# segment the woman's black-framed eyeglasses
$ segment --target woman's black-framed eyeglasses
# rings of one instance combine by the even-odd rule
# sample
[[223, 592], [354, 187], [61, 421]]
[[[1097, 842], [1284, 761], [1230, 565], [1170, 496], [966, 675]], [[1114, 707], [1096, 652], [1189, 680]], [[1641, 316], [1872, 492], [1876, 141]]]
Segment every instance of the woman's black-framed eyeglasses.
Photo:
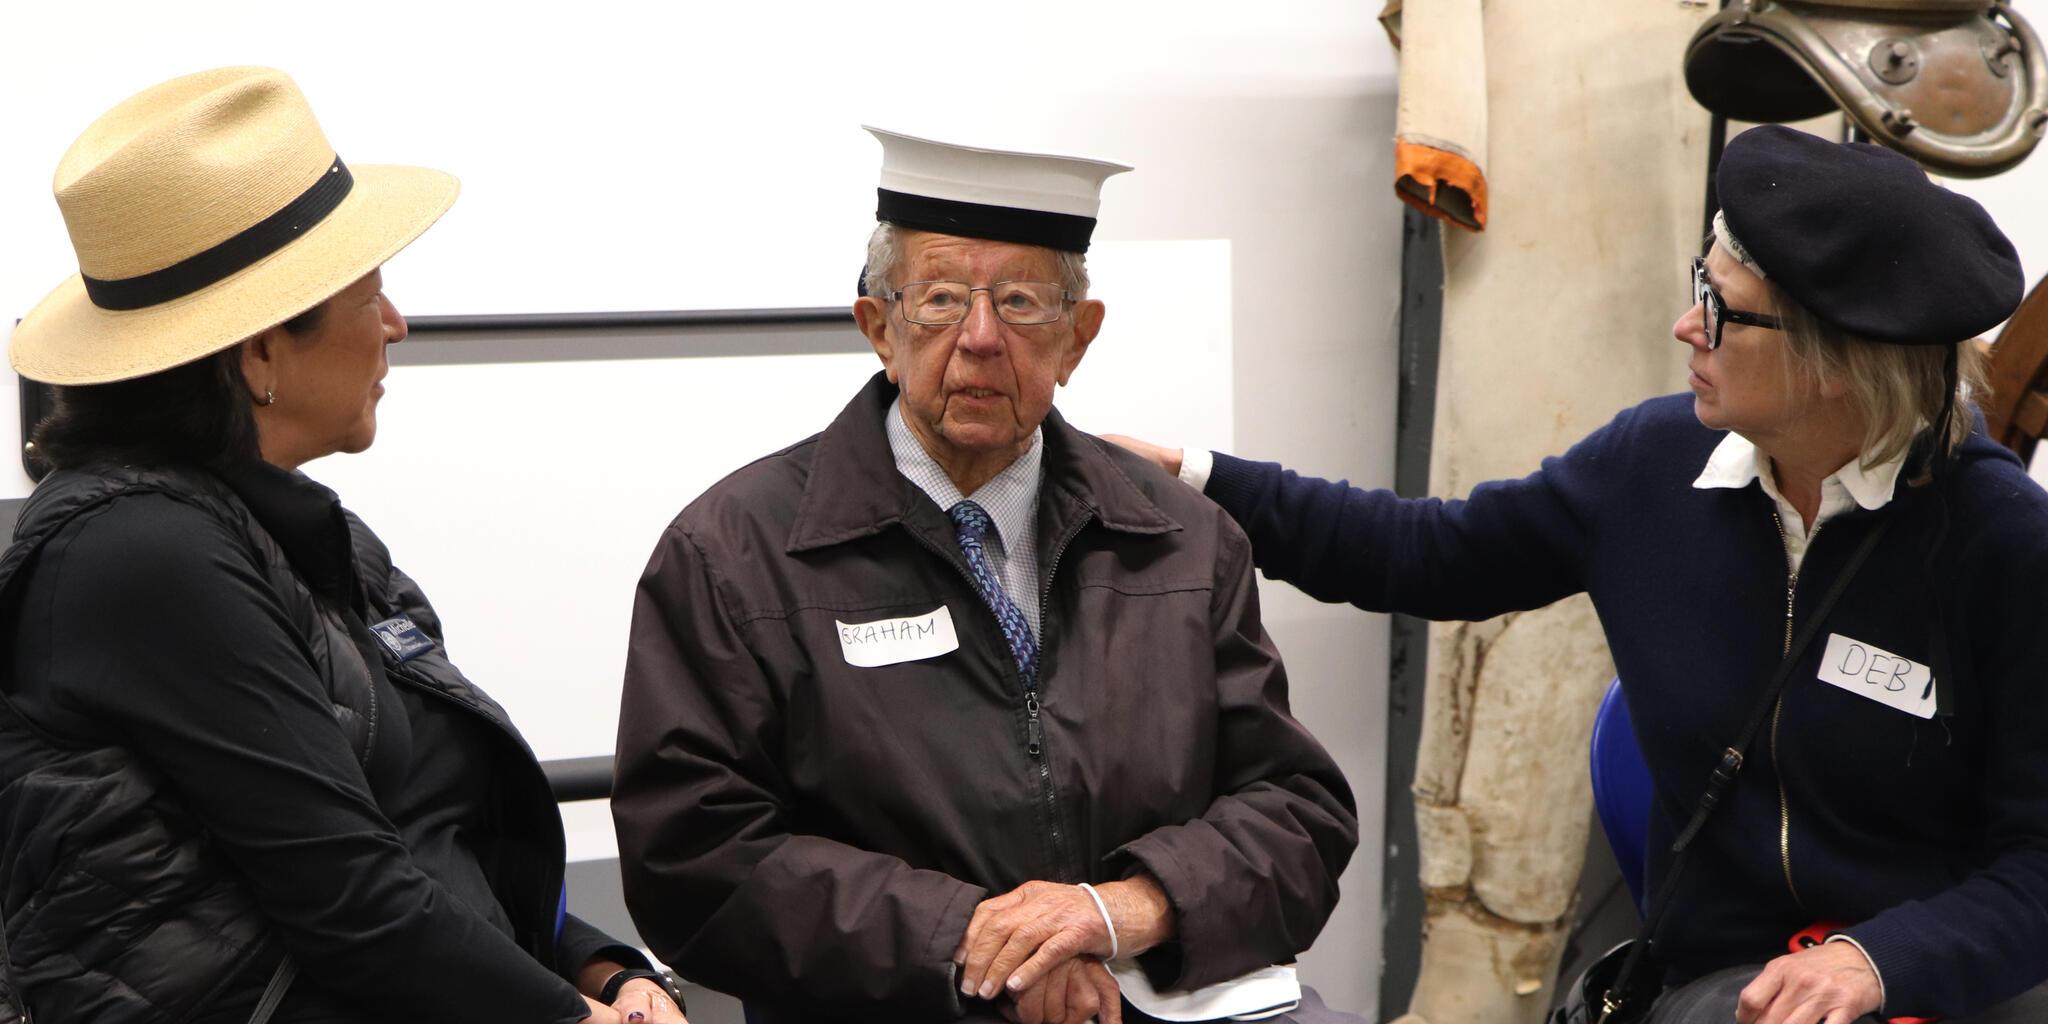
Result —
[[1777, 317], [1759, 313], [1728, 308], [1720, 295], [1713, 287], [1708, 276], [1704, 257], [1695, 257], [1692, 262], [1693, 302], [1701, 307], [1709, 350], [1718, 349], [1722, 342], [1721, 333], [1724, 324], [1731, 323], [1777, 330], [1782, 328], [1782, 321]]

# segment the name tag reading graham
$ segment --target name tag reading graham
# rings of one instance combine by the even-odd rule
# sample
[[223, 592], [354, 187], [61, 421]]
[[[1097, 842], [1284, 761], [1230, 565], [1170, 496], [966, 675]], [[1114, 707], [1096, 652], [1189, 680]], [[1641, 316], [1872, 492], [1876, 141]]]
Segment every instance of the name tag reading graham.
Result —
[[877, 667], [937, 657], [958, 649], [959, 643], [950, 611], [943, 605], [930, 612], [861, 623], [835, 622], [846, 662], [857, 667]]
[[1929, 667], [1864, 642], [1831, 632], [1818, 674], [1820, 680], [1924, 719], [1931, 719], [1936, 712], [1936, 698], [1932, 671]]

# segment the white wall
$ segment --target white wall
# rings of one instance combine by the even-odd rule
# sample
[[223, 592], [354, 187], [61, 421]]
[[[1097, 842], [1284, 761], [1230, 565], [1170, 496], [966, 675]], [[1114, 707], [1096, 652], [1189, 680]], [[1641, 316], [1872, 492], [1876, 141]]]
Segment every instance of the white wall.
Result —
[[[720, 308], [844, 303], [871, 218], [875, 154], [860, 121], [1119, 158], [1140, 168], [1111, 184], [1098, 237], [1118, 241], [1218, 239], [1230, 245], [1231, 417], [1238, 449], [1372, 485], [1391, 482], [1400, 214], [1390, 192], [1394, 63], [1369, 3], [1317, 0], [1252, 8], [1225, 2], [1100, 4], [1065, 0], [986, 10], [948, 3], [694, 5], [590, 3], [480, 6], [360, 0], [338, 9], [237, 0], [164, 4], [123, 2], [0, 6], [0, 132], [9, 153], [0, 170], [0, 311], [16, 316], [70, 270], [61, 225], [47, 197], [49, 172], [76, 130], [124, 94], [177, 73], [228, 63], [273, 63], [298, 77], [345, 160], [439, 165], [464, 176], [466, 195], [448, 219], [390, 268], [395, 298], [413, 313], [492, 313], [590, 308]], [[1359, 798], [1363, 843], [1345, 882], [1347, 898], [1304, 966], [1333, 1004], [1367, 1009], [1376, 1003], [1386, 660], [1385, 621], [1266, 586], [1268, 623], [1291, 665], [1297, 709], [1343, 762]], [[531, 587], [531, 551], [507, 550], [505, 586]], [[566, 747], [547, 714], [520, 719], [540, 747]], [[789, 438], [815, 430], [830, 412], [807, 408], [789, 416]], [[430, 417], [398, 443], [430, 449], [462, 434], [432, 435]], [[1186, 378], [1183, 366], [1161, 357], [1152, 386], [1171, 390]], [[0, 498], [26, 491], [10, 458], [0, 469]], [[15, 422], [13, 381], [0, 374], [0, 423]], [[603, 416], [601, 394], [582, 403], [585, 420]], [[452, 399], [445, 423], [475, 411]]]

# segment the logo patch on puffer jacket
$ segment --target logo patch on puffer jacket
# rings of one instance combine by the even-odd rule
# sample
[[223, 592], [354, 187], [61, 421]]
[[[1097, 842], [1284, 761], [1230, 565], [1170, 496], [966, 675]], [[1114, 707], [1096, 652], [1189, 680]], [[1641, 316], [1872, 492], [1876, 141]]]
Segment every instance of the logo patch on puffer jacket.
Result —
[[407, 616], [398, 616], [375, 624], [370, 629], [397, 661], [404, 662], [434, 649], [435, 641], [427, 635]]

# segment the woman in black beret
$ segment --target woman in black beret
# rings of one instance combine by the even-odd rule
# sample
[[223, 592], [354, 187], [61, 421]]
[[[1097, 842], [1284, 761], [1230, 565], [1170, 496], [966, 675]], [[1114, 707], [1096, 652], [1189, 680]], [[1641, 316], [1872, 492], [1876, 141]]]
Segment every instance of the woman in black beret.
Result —
[[[1977, 431], [1969, 398], [1983, 378], [1973, 339], [2010, 315], [2024, 290], [2016, 252], [1977, 203], [1936, 186], [1911, 160], [1876, 146], [1839, 144], [1773, 125], [1730, 141], [1716, 179], [1723, 212], [1673, 335], [1691, 349], [1689, 393], [1653, 399], [1627, 411], [1525, 479], [1479, 484], [1465, 501], [1406, 500], [1223, 455], [1130, 444], [1216, 499], [1249, 533], [1259, 567], [1321, 599], [1438, 619], [1479, 620], [1588, 592], [1601, 618], [1654, 787], [1647, 884], [1654, 949], [1637, 955], [1613, 1022], [1848, 1024], [1917, 1015], [1978, 1024], [2048, 1021], [2048, 778], [2048, 639], [2038, 589], [2048, 574], [2048, 499], [2014, 456]], [[1628, 958], [1616, 956], [1591, 994], [1590, 1021]]]
[[22, 376], [57, 386], [58, 410], [35, 434], [48, 473], [25, 506], [0, 568], [0, 1021], [25, 1010], [43, 1024], [448, 1021], [620, 1024], [623, 1020], [681, 1021], [679, 1008], [643, 955], [565, 912], [562, 820], [541, 768], [506, 714], [450, 661], [435, 611], [370, 530], [297, 467], [374, 441], [388, 345], [404, 340], [408, 326], [384, 291], [380, 266], [434, 222], [456, 199], [456, 179], [428, 168], [344, 164], [289, 77], [268, 68], [227, 68], [176, 78], [128, 99], [91, 125], [60, 162], [55, 185], [80, 267], [16, 326], [9, 359]]

